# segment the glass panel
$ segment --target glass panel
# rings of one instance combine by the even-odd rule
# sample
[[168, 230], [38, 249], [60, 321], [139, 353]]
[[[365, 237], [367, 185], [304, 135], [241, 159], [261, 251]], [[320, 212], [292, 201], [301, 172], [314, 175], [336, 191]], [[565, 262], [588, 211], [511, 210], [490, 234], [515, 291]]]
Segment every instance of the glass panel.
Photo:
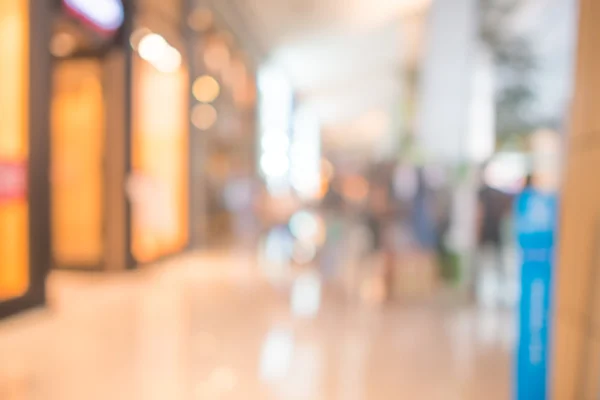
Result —
[[187, 72], [182, 68], [175, 72], [169, 73], [160, 72], [140, 58], [135, 58], [134, 73], [133, 156], [133, 165], [134, 173], [129, 183], [133, 202], [132, 251], [138, 262], [148, 262], [183, 249], [188, 242], [188, 162], [187, 95], [188, 79]]
[[94, 267], [101, 263], [104, 245], [103, 234], [104, 209], [103, 205], [104, 191], [103, 161], [105, 132], [104, 119], [104, 104], [102, 86], [102, 68], [98, 60], [70, 60], [62, 62], [56, 66], [53, 76], [54, 91], [52, 103], [52, 216], [53, 256], [55, 261], [59, 266]]
[[27, 180], [26, 171], [28, 152], [28, 103], [29, 65], [28, 53], [29, 49], [27, 1], [0, 0], [0, 39], [0, 55], [0, 147], [0, 300], [21, 296], [26, 292], [29, 285], [28, 236], [28, 205], [26, 193]]

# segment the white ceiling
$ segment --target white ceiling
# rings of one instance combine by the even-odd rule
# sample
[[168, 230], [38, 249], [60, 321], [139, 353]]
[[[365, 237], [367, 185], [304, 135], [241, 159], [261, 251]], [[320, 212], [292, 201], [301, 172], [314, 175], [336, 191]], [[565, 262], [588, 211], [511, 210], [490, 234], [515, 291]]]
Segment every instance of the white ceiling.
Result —
[[262, 49], [268, 51], [295, 40], [301, 39], [325, 32], [345, 32], [379, 26], [405, 15], [410, 14], [428, 4], [431, 0], [272, 0], [219, 0], [213, 2], [214, 7], [227, 17], [234, 22], [234, 28], [243, 28], [246, 34], [252, 35], [252, 40]]
[[[314, 108], [327, 131], [359, 121], [366, 114], [376, 111], [390, 112], [399, 99], [401, 87], [401, 65], [410, 47], [402, 23], [403, 18], [427, 7], [429, 0], [215, 0], [212, 5], [222, 15], [248, 48], [262, 59], [271, 61], [282, 69], [291, 82], [301, 102]], [[371, 133], [367, 126], [362, 134], [366, 140], [381, 133]]]
[[301, 102], [305, 102], [314, 107], [323, 123], [328, 124], [346, 120], [369, 108], [384, 106], [395, 99], [400, 95], [399, 79], [401, 75], [401, 54], [400, 32], [396, 21], [383, 26], [363, 31], [351, 31], [321, 35], [281, 46], [273, 52], [272, 61], [285, 71], [298, 93]]

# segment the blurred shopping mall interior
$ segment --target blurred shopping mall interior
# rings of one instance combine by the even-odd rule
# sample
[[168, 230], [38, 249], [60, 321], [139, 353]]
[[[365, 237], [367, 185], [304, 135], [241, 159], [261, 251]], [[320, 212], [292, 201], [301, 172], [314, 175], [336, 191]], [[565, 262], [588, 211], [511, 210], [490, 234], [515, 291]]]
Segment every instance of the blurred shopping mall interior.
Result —
[[148, 399], [323, 400], [586, 400], [600, 397], [600, 324], [595, 293], [600, 292], [600, 185], [594, 177], [600, 163], [600, 113], [593, 109], [600, 99], [600, 30], [600, 5], [591, 0], [0, 0], [0, 400], [144, 400]]

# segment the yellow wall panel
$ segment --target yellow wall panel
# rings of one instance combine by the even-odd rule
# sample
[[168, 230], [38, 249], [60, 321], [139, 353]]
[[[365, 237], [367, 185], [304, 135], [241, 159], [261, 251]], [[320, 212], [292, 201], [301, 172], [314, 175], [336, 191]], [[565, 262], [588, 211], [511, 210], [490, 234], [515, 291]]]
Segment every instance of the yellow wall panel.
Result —
[[137, 260], [141, 262], [148, 262], [183, 249], [188, 241], [188, 125], [187, 117], [188, 79], [187, 72], [182, 68], [174, 73], [162, 73], [137, 57], [134, 66], [134, 93], [132, 154], [133, 176], [130, 187], [133, 200], [132, 251]]
[[[10, 38], [0, 41], [0, 113], [0, 162], [15, 163], [26, 167], [28, 151], [28, 127], [29, 53], [29, 36], [28, 32], [29, 18], [27, 1], [0, 0], [0, 38]], [[0, 300], [20, 296], [26, 292], [29, 284], [28, 237], [28, 209], [27, 198], [6, 201], [0, 200]]]
[[56, 263], [61, 266], [93, 267], [101, 264], [104, 248], [103, 232], [104, 214], [104, 148], [105, 130], [104, 105], [102, 85], [102, 68], [98, 60], [70, 60], [62, 62], [55, 67], [53, 78], [52, 121], [52, 218], [53, 256]]

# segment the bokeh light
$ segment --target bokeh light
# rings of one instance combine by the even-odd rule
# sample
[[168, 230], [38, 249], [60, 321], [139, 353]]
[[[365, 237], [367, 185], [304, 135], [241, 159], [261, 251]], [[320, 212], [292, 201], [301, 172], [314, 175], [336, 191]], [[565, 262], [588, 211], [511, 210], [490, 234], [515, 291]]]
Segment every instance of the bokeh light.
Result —
[[351, 202], [358, 203], [366, 200], [369, 193], [369, 183], [364, 177], [356, 175], [357, 176], [350, 176], [345, 179], [342, 184], [342, 193], [347, 200]]
[[209, 42], [206, 48], [204, 55], [204, 59], [207, 69], [213, 72], [221, 71], [226, 68], [229, 64], [230, 60], [230, 52], [226, 44], [223, 40], [218, 39], [214, 39]]
[[212, 12], [208, 9], [204, 8], [197, 8], [188, 16], [188, 25], [194, 30], [198, 32], [205, 32], [209, 30], [213, 26], [214, 20], [214, 16]]
[[212, 77], [208, 75], [204, 75], [196, 79], [193, 85], [192, 89], [194, 97], [199, 101], [205, 103], [211, 103], [219, 96], [220, 92], [220, 86], [218, 82]]
[[138, 51], [140, 57], [154, 66], [158, 71], [165, 73], [172, 73], [177, 71], [181, 65], [182, 61], [181, 55], [178, 50], [171, 46], [161, 35], [154, 33], [150, 33], [139, 40]]
[[216, 109], [212, 106], [208, 104], [198, 104], [193, 108], [192, 113], [191, 119], [194, 126], [200, 130], [204, 131], [209, 129], [214, 126], [217, 120], [218, 116]]
[[130, 44], [134, 50], [138, 50], [139, 45], [142, 39], [147, 36], [153, 33], [152, 32], [151, 30], [145, 27], [142, 27], [137, 29], [131, 34], [130, 39]]
[[50, 45], [50, 51], [53, 56], [61, 58], [66, 57], [72, 54], [76, 49], [77, 45], [77, 41], [75, 37], [71, 34], [66, 32], [60, 32], [53, 36]]

